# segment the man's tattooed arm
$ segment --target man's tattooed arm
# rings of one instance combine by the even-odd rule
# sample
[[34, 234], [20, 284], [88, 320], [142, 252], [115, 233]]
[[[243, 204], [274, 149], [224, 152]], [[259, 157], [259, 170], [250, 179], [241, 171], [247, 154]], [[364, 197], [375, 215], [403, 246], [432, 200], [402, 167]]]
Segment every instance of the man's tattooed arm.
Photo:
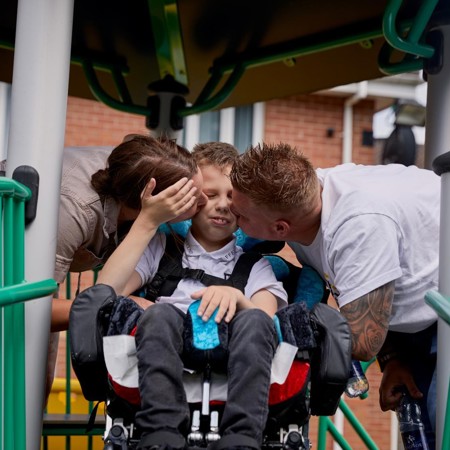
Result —
[[392, 281], [351, 302], [340, 309], [341, 313], [346, 317], [352, 332], [352, 354], [353, 358], [363, 361], [367, 361], [374, 357], [380, 350], [386, 337], [391, 313], [395, 282]]

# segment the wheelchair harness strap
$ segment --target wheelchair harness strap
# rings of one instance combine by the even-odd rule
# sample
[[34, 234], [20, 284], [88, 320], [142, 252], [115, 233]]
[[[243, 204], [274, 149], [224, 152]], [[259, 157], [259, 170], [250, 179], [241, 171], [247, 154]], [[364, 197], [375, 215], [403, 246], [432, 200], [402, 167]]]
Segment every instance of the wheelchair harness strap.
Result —
[[145, 294], [145, 298], [154, 302], [159, 296], [171, 296], [180, 281], [186, 278], [198, 280], [206, 286], [219, 285], [224, 285], [234, 287], [244, 293], [248, 278], [254, 264], [262, 258], [261, 254], [254, 252], [245, 252], [239, 258], [229, 278], [225, 279], [209, 274], [201, 269], [191, 269], [182, 267], [182, 257], [184, 249], [184, 242], [183, 238], [170, 234], [166, 236], [166, 245], [165, 252], [160, 262], [157, 272], [151, 281], [146, 285]]

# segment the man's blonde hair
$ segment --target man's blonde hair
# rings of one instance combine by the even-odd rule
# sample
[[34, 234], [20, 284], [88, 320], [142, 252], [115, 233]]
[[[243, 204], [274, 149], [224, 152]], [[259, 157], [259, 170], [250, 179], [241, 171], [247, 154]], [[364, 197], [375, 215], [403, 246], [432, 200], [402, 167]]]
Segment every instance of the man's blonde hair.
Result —
[[308, 213], [314, 205], [319, 192], [319, 182], [315, 171], [311, 163], [299, 150], [287, 144], [267, 144], [263, 143], [250, 148], [236, 160], [230, 175], [233, 188], [245, 195], [255, 204], [267, 207], [275, 211], [286, 212], [297, 212]]

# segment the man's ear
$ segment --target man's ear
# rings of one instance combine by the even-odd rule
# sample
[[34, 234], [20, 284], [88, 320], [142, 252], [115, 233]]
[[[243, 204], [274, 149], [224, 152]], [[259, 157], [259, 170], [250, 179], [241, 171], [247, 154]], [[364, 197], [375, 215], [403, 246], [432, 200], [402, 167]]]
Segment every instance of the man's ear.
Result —
[[273, 226], [273, 230], [272, 230], [277, 236], [279, 240], [285, 240], [286, 237], [290, 229], [290, 225], [289, 222], [283, 219], [278, 219], [274, 222]]

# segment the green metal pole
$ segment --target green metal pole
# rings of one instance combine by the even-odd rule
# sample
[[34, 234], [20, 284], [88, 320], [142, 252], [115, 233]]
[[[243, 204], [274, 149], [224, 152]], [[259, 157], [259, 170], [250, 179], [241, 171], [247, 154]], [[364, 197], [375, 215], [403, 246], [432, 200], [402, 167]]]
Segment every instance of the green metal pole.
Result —
[[[14, 358], [15, 378], [14, 382], [15, 410], [14, 430], [16, 449], [26, 449], [26, 414], [25, 349], [25, 329], [24, 304], [21, 302], [10, 307], [13, 311], [13, 338], [15, 347]], [[14, 261], [14, 284], [21, 283], [24, 279], [25, 250], [24, 247], [25, 223], [25, 203], [22, 201], [15, 201], [14, 216], [13, 215], [14, 227], [15, 256]]]
[[327, 431], [328, 427], [327, 426], [327, 417], [323, 416], [320, 416], [318, 422], [318, 430], [317, 449], [320, 450], [324, 450], [326, 449]]
[[335, 425], [330, 418], [327, 417], [327, 424], [328, 430], [332, 436], [334, 440], [338, 443], [343, 450], [352, 450], [351, 446], [350, 445], [344, 437], [338, 430]]
[[449, 449], [450, 447], [450, 379], [449, 381], [449, 385], [447, 398], [447, 402], [445, 420], [443, 434], [442, 445], [442, 449]]
[[[15, 401], [14, 382], [15, 377], [14, 364], [14, 350], [15, 352], [14, 340], [11, 335], [14, 330], [10, 328], [14, 322], [14, 315], [11, 307], [4, 308], [4, 316], [5, 320], [4, 327], [4, 347], [3, 351], [4, 357], [4, 404], [3, 408], [4, 414], [4, 448], [13, 450], [15, 449], [14, 436]], [[5, 283], [7, 286], [12, 285], [14, 280], [13, 273], [13, 250], [14, 237], [13, 214], [14, 201], [12, 197], [8, 196], [5, 200], [4, 223], [4, 245]]]
[[[0, 357], [0, 447], [3, 447], [4, 443], [3, 410], [4, 392], [3, 394], [4, 384], [4, 359]], [[4, 287], [4, 278], [3, 274], [4, 270], [3, 265], [3, 211], [4, 197], [0, 191], [0, 287]], [[0, 354], [4, 354], [3, 324], [4, 314], [4, 309], [0, 307]]]
[[369, 450], [379, 450], [377, 446], [370, 436], [358, 420], [344, 400], [341, 399], [340, 402], [339, 407], [342, 411], [344, 415], [350, 423], [353, 428]]

